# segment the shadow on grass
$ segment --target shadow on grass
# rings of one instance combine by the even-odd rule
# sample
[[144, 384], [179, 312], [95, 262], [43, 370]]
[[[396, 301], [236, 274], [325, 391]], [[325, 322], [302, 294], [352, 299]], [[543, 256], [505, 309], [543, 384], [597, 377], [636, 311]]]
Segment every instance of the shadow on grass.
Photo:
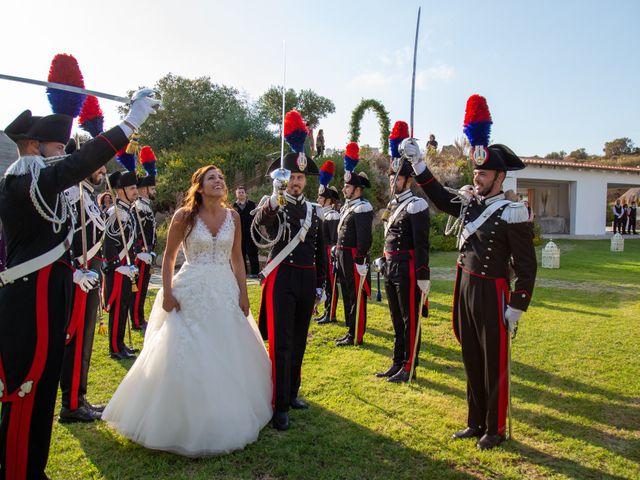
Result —
[[610, 314], [604, 313], [600, 310], [588, 310], [578, 309], [570, 307], [562, 306], [555, 304], [550, 304], [543, 301], [537, 301], [534, 299], [531, 306], [535, 308], [545, 308], [553, 311], [557, 311], [569, 313], [574, 313], [598, 317], [605, 317], [610, 318], [613, 316]]
[[268, 426], [262, 431], [257, 442], [240, 451], [222, 456], [194, 460], [167, 453], [147, 450], [130, 442], [122, 443], [121, 439], [105, 426], [92, 427], [69, 425], [68, 429], [79, 441], [87, 457], [103, 476], [108, 479], [212, 478], [307, 479], [345, 479], [380, 478], [407, 479], [424, 478], [469, 479], [481, 478], [483, 475], [458, 470], [451, 463], [433, 458], [315, 405], [309, 411], [291, 413], [291, 429], [286, 432], [276, 432]]

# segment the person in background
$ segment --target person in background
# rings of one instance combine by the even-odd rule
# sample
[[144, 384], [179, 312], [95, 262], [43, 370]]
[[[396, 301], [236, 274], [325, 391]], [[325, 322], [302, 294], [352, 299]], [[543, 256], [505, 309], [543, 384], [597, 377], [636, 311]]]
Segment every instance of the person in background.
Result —
[[429, 139], [426, 145], [427, 154], [430, 155], [428, 154], [436, 153], [438, 148], [438, 143], [435, 138], [435, 134], [429, 134]]
[[246, 262], [247, 256], [250, 265], [250, 269], [248, 273], [248, 278], [258, 278], [259, 269], [258, 249], [251, 237], [251, 224], [253, 219], [251, 212], [256, 208], [256, 204], [252, 200], [248, 199], [244, 185], [240, 185], [235, 189], [236, 201], [233, 205], [234, 210], [239, 214], [241, 223], [242, 239], [242, 253], [246, 268]]
[[324, 153], [325, 147], [325, 143], [323, 129], [319, 129], [318, 134], [316, 138], [316, 146], [317, 156], [322, 156]]
[[110, 192], [106, 191], [98, 195], [97, 200], [98, 205], [102, 213], [105, 214], [110, 207], [112, 206], [113, 202], [113, 200]]
[[620, 233], [625, 233], [622, 231], [623, 225], [622, 221], [624, 214], [624, 210], [621, 204], [619, 199], [614, 203], [616, 204], [612, 207], [613, 219], [613, 234]]
[[636, 229], [637, 207], [636, 201], [632, 201], [628, 213], [628, 233], [633, 233], [634, 235], [637, 234]]

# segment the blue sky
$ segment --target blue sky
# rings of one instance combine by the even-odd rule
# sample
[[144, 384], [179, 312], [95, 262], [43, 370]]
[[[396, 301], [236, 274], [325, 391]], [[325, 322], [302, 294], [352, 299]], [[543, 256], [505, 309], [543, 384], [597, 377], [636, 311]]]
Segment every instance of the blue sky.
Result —
[[[54, 1], [8, 2], [3, 7], [3, 27], [0, 36], [4, 49], [0, 59], [0, 73], [44, 79], [55, 53], [71, 53], [78, 59], [88, 88], [119, 94], [142, 85], [151, 85], [168, 72], [190, 77], [209, 75], [214, 81], [236, 87], [255, 100], [270, 86], [282, 83], [282, 40], [287, 42], [287, 86], [296, 89], [310, 88], [334, 101], [337, 111], [321, 123], [328, 145], [341, 148], [347, 143], [350, 113], [363, 97], [381, 100], [393, 120], [408, 120], [412, 49], [417, 7], [422, 6], [416, 99], [416, 136], [424, 142], [432, 131], [443, 146], [461, 135], [466, 98], [476, 92], [487, 97], [494, 121], [492, 140], [507, 144], [523, 156], [584, 147], [591, 154], [601, 154], [604, 141], [627, 136], [640, 146], [640, 97], [636, 83], [640, 77], [638, 22], [640, 18], [640, 2], [634, 0], [586, 1], [571, 0], [507, 1], [364, 1], [330, 0], [316, 1], [133, 1], [111, 0], [107, 2]], [[41, 115], [50, 111], [43, 88], [0, 81], [0, 129], [26, 107]], [[363, 121], [361, 142], [378, 146], [379, 133], [375, 116], [369, 112]], [[101, 100], [108, 126], [117, 122], [116, 103]]]

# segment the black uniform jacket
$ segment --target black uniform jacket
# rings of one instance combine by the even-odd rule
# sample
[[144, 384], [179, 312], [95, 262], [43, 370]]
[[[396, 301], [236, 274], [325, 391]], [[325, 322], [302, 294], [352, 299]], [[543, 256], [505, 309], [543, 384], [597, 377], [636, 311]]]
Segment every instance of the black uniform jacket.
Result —
[[[322, 286], [326, 275], [326, 253], [321, 228], [321, 208], [317, 204], [312, 204], [312, 214], [311, 225], [305, 237], [281, 264], [296, 267], [315, 267], [318, 287]], [[290, 234], [286, 232], [271, 250], [268, 261], [272, 260], [298, 233], [307, 215], [307, 201], [302, 195], [296, 198], [285, 193], [287, 204], [281, 209], [272, 210], [267, 201], [262, 209], [260, 223], [265, 226], [270, 237], [275, 238], [279, 224], [278, 217], [288, 225]]]
[[106, 232], [104, 244], [104, 253], [105, 261], [104, 272], [110, 272], [122, 264], [122, 260], [119, 255], [124, 250], [123, 239], [117, 218], [115, 209], [118, 208], [118, 214], [127, 244], [132, 244], [129, 248], [129, 253], [131, 261], [135, 261], [133, 257], [139, 250], [135, 244], [136, 228], [136, 222], [133, 217], [134, 213], [131, 210], [131, 206], [117, 198], [116, 204], [107, 211]]
[[[95, 250], [97, 244], [101, 245], [104, 239], [104, 220], [96, 201], [93, 185], [90, 185], [87, 181], [83, 181], [85, 217], [85, 227], [87, 247], [87, 252]], [[81, 216], [80, 189], [78, 185], [75, 185], [65, 191], [65, 193], [72, 206], [75, 218], [75, 231], [73, 239], [72, 249], [75, 256], [74, 267], [80, 267], [83, 261], [82, 228]], [[89, 261], [90, 265], [95, 266], [97, 262], [102, 260], [102, 249], [100, 248]]]
[[[528, 220], [528, 212], [524, 203], [510, 202], [491, 215], [474, 234], [469, 237], [460, 249], [458, 264], [464, 270], [481, 277], [510, 279], [510, 266], [515, 274], [515, 287], [511, 294], [509, 306], [521, 310], [526, 310], [530, 302], [535, 282], [537, 263], [533, 241], [533, 226]], [[504, 199], [504, 193], [479, 202], [473, 200], [464, 208], [461, 203], [453, 201], [456, 196], [446, 190], [426, 168], [416, 179], [425, 192], [439, 209], [457, 217], [463, 215], [463, 226], [473, 221], [480, 216], [489, 205], [496, 201]]]
[[355, 248], [357, 253], [352, 257], [355, 263], [361, 264], [365, 263], [368, 257], [369, 250], [372, 244], [372, 233], [373, 209], [370, 203], [364, 199], [361, 198], [348, 201], [342, 208], [340, 221], [338, 227], [338, 233], [337, 244], [339, 251], [348, 251]]
[[[429, 229], [430, 221], [427, 201], [415, 195], [409, 190], [399, 195], [391, 202], [392, 208], [389, 222], [386, 226], [384, 253], [387, 262], [409, 261], [412, 254], [414, 262], [417, 281], [430, 279], [429, 262]], [[399, 207], [403, 209], [398, 211]]]
[[340, 213], [332, 208], [325, 208], [323, 210], [322, 233], [325, 245], [326, 246], [332, 246], [336, 245], [337, 241], [337, 229], [340, 217]]
[[[36, 212], [30, 196], [31, 174], [16, 176], [10, 175], [0, 179], [0, 213], [7, 244], [7, 269], [36, 257], [50, 250], [63, 241], [68, 234], [68, 227], [64, 226], [57, 232], [53, 231], [51, 223]], [[81, 181], [103, 165], [127, 144], [128, 140], [121, 128], [115, 127], [83, 145], [81, 149], [53, 165], [40, 170], [38, 184], [42, 197], [52, 209], [56, 203], [56, 196]], [[70, 261], [68, 251], [62, 258]]]
[[[134, 207], [137, 212], [131, 210], [137, 227], [137, 234], [136, 247], [140, 252], [144, 247], [144, 242], [142, 238], [143, 234], [148, 248], [148, 252], [154, 252], [157, 240], [156, 235], [156, 226], [155, 215], [150, 204], [150, 200], [141, 197], [136, 200]], [[138, 217], [142, 224], [138, 223]]]

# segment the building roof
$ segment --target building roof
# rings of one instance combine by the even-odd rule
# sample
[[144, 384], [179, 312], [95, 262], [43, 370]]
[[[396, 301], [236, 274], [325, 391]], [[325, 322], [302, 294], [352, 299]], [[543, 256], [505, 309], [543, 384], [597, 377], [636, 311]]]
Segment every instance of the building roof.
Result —
[[579, 169], [591, 169], [612, 171], [631, 172], [640, 174], [640, 167], [634, 167], [611, 165], [588, 163], [584, 163], [540, 158], [528, 157], [521, 157], [521, 160], [527, 165], [536, 165], [540, 166], [564, 168]]

